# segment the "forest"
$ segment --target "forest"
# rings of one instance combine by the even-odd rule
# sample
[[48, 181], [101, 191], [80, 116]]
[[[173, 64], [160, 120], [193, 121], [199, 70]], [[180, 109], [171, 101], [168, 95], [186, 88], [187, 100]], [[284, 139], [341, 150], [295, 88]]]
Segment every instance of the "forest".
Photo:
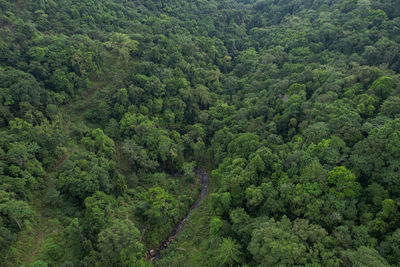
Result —
[[[396, 0], [58, 0], [0, 0], [0, 266], [43, 267], [114, 266], [196, 266], [200, 267], [305, 266], [400, 266], [400, 4]], [[166, 239], [191, 210], [183, 229], [157, 258], [149, 259], [149, 252]], [[202, 170], [210, 178], [208, 191], [194, 170]], [[202, 193], [206, 196], [193, 208]]]

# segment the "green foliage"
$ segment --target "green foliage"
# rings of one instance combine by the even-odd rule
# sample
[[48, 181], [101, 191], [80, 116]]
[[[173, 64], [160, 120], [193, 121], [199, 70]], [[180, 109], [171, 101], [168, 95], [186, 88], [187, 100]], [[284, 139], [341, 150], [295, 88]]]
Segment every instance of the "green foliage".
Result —
[[114, 205], [114, 199], [110, 196], [109, 196], [102, 192], [97, 192], [94, 194], [86, 198], [85, 201], [84, 228], [87, 233], [88, 237], [93, 240], [99, 232], [109, 222], [112, 209]]
[[45, 261], [39, 260], [36, 261], [29, 265], [29, 267], [47, 267], [48, 265]]
[[367, 177], [372, 181], [385, 185], [387, 189], [397, 195], [399, 193], [396, 184], [398, 172], [394, 170], [399, 166], [398, 160], [399, 158], [398, 149], [400, 145], [398, 137], [400, 133], [400, 123], [399, 119], [387, 121], [382, 127], [376, 128], [370, 131], [369, 136], [360, 142], [354, 147], [353, 154], [351, 158], [352, 163], [356, 171], [365, 177]]
[[400, 97], [398, 96], [395, 96], [387, 98], [381, 107], [381, 114], [388, 117], [393, 118], [399, 117], [400, 112], [399, 107]]
[[110, 36], [109, 41], [108, 41], [104, 43], [105, 47], [114, 51], [118, 54], [120, 59], [124, 60], [128, 60], [132, 54], [136, 51], [138, 44], [139, 43], [135, 40], [130, 39], [128, 35], [123, 33], [114, 33]]
[[223, 224], [223, 223], [220, 218], [216, 217], [213, 217], [210, 221], [210, 236], [217, 236]]
[[116, 219], [112, 221], [111, 225], [100, 232], [98, 236], [98, 245], [102, 260], [105, 265], [120, 265], [125, 266], [134, 265], [141, 261], [141, 256], [143, 252], [143, 245], [139, 242], [140, 232], [131, 221], [127, 219], [123, 220]]
[[228, 193], [230, 192], [226, 192], [221, 194], [217, 193], [212, 193], [211, 196], [211, 200], [210, 202], [212, 210], [218, 215], [221, 215], [228, 211], [230, 205], [231, 199], [231, 195]]
[[360, 192], [361, 187], [357, 181], [356, 183], [356, 176], [348, 170], [343, 166], [339, 166], [341, 167], [336, 167], [328, 173], [328, 182], [335, 187], [330, 190], [338, 199], [345, 198], [354, 198], [358, 196]]
[[114, 141], [106, 135], [104, 133], [101, 129], [97, 128], [98, 129], [93, 130], [91, 134], [91, 137], [83, 137], [82, 142], [88, 150], [97, 153], [97, 154], [111, 159], [115, 152], [115, 148]]
[[220, 244], [215, 252], [215, 263], [219, 266], [235, 266], [235, 265], [240, 263], [241, 261], [240, 257], [242, 253], [240, 251], [241, 246], [237, 244], [235, 240], [233, 240], [229, 237], [230, 238], [223, 238], [221, 244]]
[[310, 264], [319, 262], [334, 266], [338, 266], [339, 261], [328, 250], [331, 244], [326, 232], [318, 226], [314, 225], [309, 225], [307, 221], [298, 221], [294, 222], [293, 227], [290, 221], [284, 216], [281, 221], [277, 222], [272, 219], [263, 222], [253, 230], [251, 240], [248, 246], [248, 249], [259, 266], [271, 266], [296, 265], [309, 263]]
[[384, 241], [380, 244], [379, 248], [379, 252], [386, 257], [389, 263], [395, 265], [399, 264], [400, 262], [400, 255], [399, 244], [400, 230], [396, 229], [398, 230], [395, 231], [390, 235], [386, 237]]
[[[399, 5], [396, 0], [278, 1], [234, 1], [124, 1], [120, 0], [84, 1], [0, 1], [0, 262], [7, 266], [263, 266], [376, 266], [399, 265], [400, 131], [399, 71], [400, 65]], [[186, 218], [184, 230], [156, 262], [145, 261], [146, 250], [157, 247], [185, 215], [199, 195], [200, 182], [193, 169], [206, 166], [211, 171], [209, 192], [193, 212], [196, 219]]]
[[381, 77], [376, 80], [373, 83], [370, 88], [374, 94], [380, 98], [381, 100], [385, 100], [391, 93], [394, 87], [394, 86], [392, 78], [388, 77]]
[[372, 266], [370, 267], [377, 266], [390, 266], [384, 258], [382, 258], [376, 250], [366, 247], [362, 246], [355, 251], [344, 251], [342, 254], [343, 260], [347, 266]]

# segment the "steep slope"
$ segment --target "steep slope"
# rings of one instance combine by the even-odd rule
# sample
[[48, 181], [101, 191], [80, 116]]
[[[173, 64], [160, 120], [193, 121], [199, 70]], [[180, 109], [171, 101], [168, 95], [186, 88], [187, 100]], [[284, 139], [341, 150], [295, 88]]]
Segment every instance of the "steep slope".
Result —
[[[124, 0], [76, 1], [0, 1], [0, 261], [7, 265], [48, 266], [274, 266], [311, 265], [336, 266], [396, 266], [400, 264], [399, 240], [400, 172], [400, 84], [400, 13], [396, 1], [362, 0], [318, 1], [225, 0], [219, 1], [128, 1]], [[152, 263], [146, 259], [146, 252], [159, 245], [185, 216], [201, 193], [201, 183], [192, 171], [196, 166], [210, 170], [211, 188], [199, 207], [193, 212], [174, 242]]]

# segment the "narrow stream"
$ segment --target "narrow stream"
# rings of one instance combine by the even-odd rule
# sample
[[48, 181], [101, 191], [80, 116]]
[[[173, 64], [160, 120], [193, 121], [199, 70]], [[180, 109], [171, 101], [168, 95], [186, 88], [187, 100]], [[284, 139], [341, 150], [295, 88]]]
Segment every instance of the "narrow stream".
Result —
[[147, 256], [146, 258], [152, 261], [157, 260], [161, 256], [160, 252], [168, 248], [169, 244], [174, 241], [178, 233], [180, 233], [184, 228], [187, 220], [190, 216], [193, 211], [194, 210], [199, 207], [201, 201], [207, 194], [208, 189], [209, 185], [209, 177], [208, 173], [204, 170], [197, 167], [194, 171], [196, 175], [201, 176], [202, 189], [200, 194], [198, 198], [188, 211], [186, 215], [173, 229], [165, 240], [161, 242], [157, 248], [152, 249], [147, 252]]

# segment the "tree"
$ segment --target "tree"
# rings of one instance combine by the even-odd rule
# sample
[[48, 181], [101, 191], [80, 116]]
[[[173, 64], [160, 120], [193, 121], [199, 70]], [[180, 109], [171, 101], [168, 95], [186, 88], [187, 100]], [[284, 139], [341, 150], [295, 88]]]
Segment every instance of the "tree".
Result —
[[7, 123], [7, 122], [16, 117], [23, 117], [25, 113], [20, 105], [22, 102], [30, 103], [34, 109], [42, 110], [44, 105], [43, 100], [44, 102], [43, 95], [45, 94], [45, 90], [40, 85], [38, 81], [32, 75], [17, 69], [10, 68], [0, 71], [0, 105], [6, 112], [1, 115], [4, 121], [2, 125], [4, 127]]
[[400, 230], [398, 229], [389, 235], [387, 235], [384, 241], [380, 243], [378, 249], [381, 254], [381, 255], [385, 256], [389, 263], [393, 265], [397, 265], [400, 264]]
[[275, 220], [271, 219], [260, 224], [252, 233], [251, 241], [248, 246], [248, 249], [253, 256], [254, 259], [259, 266], [294, 265], [305, 264], [306, 248], [300, 241], [298, 237], [290, 231], [292, 226], [290, 221], [285, 217], [279, 222], [275, 222]]
[[357, 96], [356, 101], [357, 109], [359, 112], [364, 118], [372, 116], [374, 114], [375, 108], [374, 104], [376, 103], [376, 99], [372, 96], [366, 94], [362, 94], [362, 95]]
[[368, 137], [355, 145], [350, 159], [355, 172], [361, 175], [363, 179], [380, 184], [396, 195], [400, 194], [397, 186], [399, 181], [398, 177], [399, 173], [397, 170], [400, 165], [399, 157], [400, 141], [400, 119], [386, 121], [383, 126], [377, 127], [370, 131]]
[[241, 262], [241, 255], [242, 253], [240, 252], [241, 246], [236, 243], [237, 242], [229, 237], [227, 238], [223, 238], [217, 249], [216, 248], [214, 259], [218, 266], [235, 266]]
[[129, 219], [113, 219], [110, 225], [99, 233], [98, 238], [98, 246], [103, 264], [108, 265], [113, 265], [132, 266], [140, 263], [143, 257], [144, 248], [143, 244], [139, 242], [140, 232]]
[[317, 144], [311, 144], [308, 148], [307, 152], [311, 154], [310, 156], [312, 156], [318, 159], [320, 163], [326, 166], [330, 166], [332, 167], [341, 164], [341, 162], [345, 161], [349, 149], [340, 137], [334, 136], [333, 135], [330, 139], [324, 140]]
[[222, 193], [212, 193], [210, 197], [211, 197], [210, 205], [212, 209], [215, 213], [217, 215], [222, 215], [229, 210], [229, 208], [231, 201], [231, 196], [229, 192], [226, 192]]
[[373, 82], [370, 88], [370, 89], [376, 96], [380, 98], [381, 101], [385, 100], [388, 96], [389, 97], [392, 92], [392, 91], [394, 88], [394, 84], [392, 78], [385, 76], [381, 76], [383, 77], [380, 77]]
[[146, 215], [147, 215], [149, 219], [149, 223], [156, 225], [161, 225], [166, 224], [170, 225], [177, 219], [178, 213], [178, 205], [177, 200], [173, 197], [161, 187], [156, 187], [149, 189], [146, 193], [146, 201], [151, 205], [150, 209], [146, 211]]
[[41, 260], [36, 260], [36, 261], [30, 264], [29, 267], [47, 267], [48, 265], [45, 261]]
[[349, 198], [355, 198], [360, 194], [361, 188], [360, 184], [356, 180], [356, 176], [344, 166], [334, 167], [334, 169], [328, 173], [328, 181], [331, 186], [330, 192], [334, 194], [338, 199]]
[[228, 152], [233, 155], [237, 156], [241, 156], [245, 158], [246, 158], [259, 147], [259, 138], [260, 137], [255, 134], [251, 133], [246, 133], [239, 136], [228, 145]]
[[101, 129], [97, 128], [91, 132], [91, 137], [86, 137], [82, 138], [82, 143], [86, 146], [88, 150], [95, 152], [100, 155], [108, 158], [112, 158], [113, 157], [115, 152], [115, 148], [114, 141], [105, 134], [104, 133]]
[[213, 238], [219, 236], [219, 232], [222, 226], [223, 226], [223, 222], [219, 217], [215, 216], [216, 217], [211, 218], [210, 223], [210, 236]]
[[80, 152], [71, 156], [69, 160], [65, 162], [58, 176], [57, 185], [61, 192], [69, 198], [77, 201], [82, 204], [86, 197], [90, 196], [97, 191], [102, 191], [106, 193], [112, 193], [116, 189], [121, 187], [117, 184], [121, 181], [120, 177], [115, 169], [115, 162], [112, 161], [103, 157], [99, 157], [92, 152], [83, 151]]
[[386, 266], [390, 266], [387, 262], [375, 249], [366, 247], [365, 246], [361, 246], [355, 251], [347, 250], [342, 252], [341, 255], [342, 260], [343, 258], [344, 266], [354, 266], [359, 267], [364, 266], [371, 267]]
[[97, 235], [110, 220], [110, 216], [112, 212], [112, 208], [114, 207], [115, 201], [113, 197], [106, 194], [98, 191], [91, 196], [87, 197], [84, 202], [85, 208], [84, 219], [84, 223], [83, 225], [86, 237], [93, 241]]
[[127, 139], [122, 143], [121, 148], [123, 154], [128, 160], [130, 165], [135, 169], [145, 168], [146, 169], [153, 170], [159, 165], [158, 162], [153, 160], [149, 158], [148, 152], [142, 147], [138, 145], [137, 145], [135, 141], [131, 139]]
[[138, 41], [130, 39], [128, 35], [127, 34], [115, 32], [110, 36], [109, 41], [105, 43], [105, 46], [110, 49], [111, 49], [116, 52], [121, 60], [128, 60], [133, 54], [136, 50], [138, 45]]
[[400, 100], [400, 96], [392, 96], [385, 100], [381, 106], [380, 111], [381, 114], [388, 117], [392, 118], [392, 119], [400, 117], [400, 104], [399, 106]]
[[320, 142], [324, 139], [328, 139], [330, 135], [330, 132], [327, 123], [323, 122], [318, 122], [308, 126], [303, 132], [304, 139], [303, 140], [306, 145], [310, 145], [312, 143], [316, 144]]
[[8, 228], [13, 229], [13, 232], [18, 232], [24, 230], [25, 226], [29, 225], [29, 221], [33, 220], [34, 213], [28, 204], [24, 201], [15, 199], [12, 194], [0, 189], [0, 212], [3, 216], [1, 222], [5, 224]]

